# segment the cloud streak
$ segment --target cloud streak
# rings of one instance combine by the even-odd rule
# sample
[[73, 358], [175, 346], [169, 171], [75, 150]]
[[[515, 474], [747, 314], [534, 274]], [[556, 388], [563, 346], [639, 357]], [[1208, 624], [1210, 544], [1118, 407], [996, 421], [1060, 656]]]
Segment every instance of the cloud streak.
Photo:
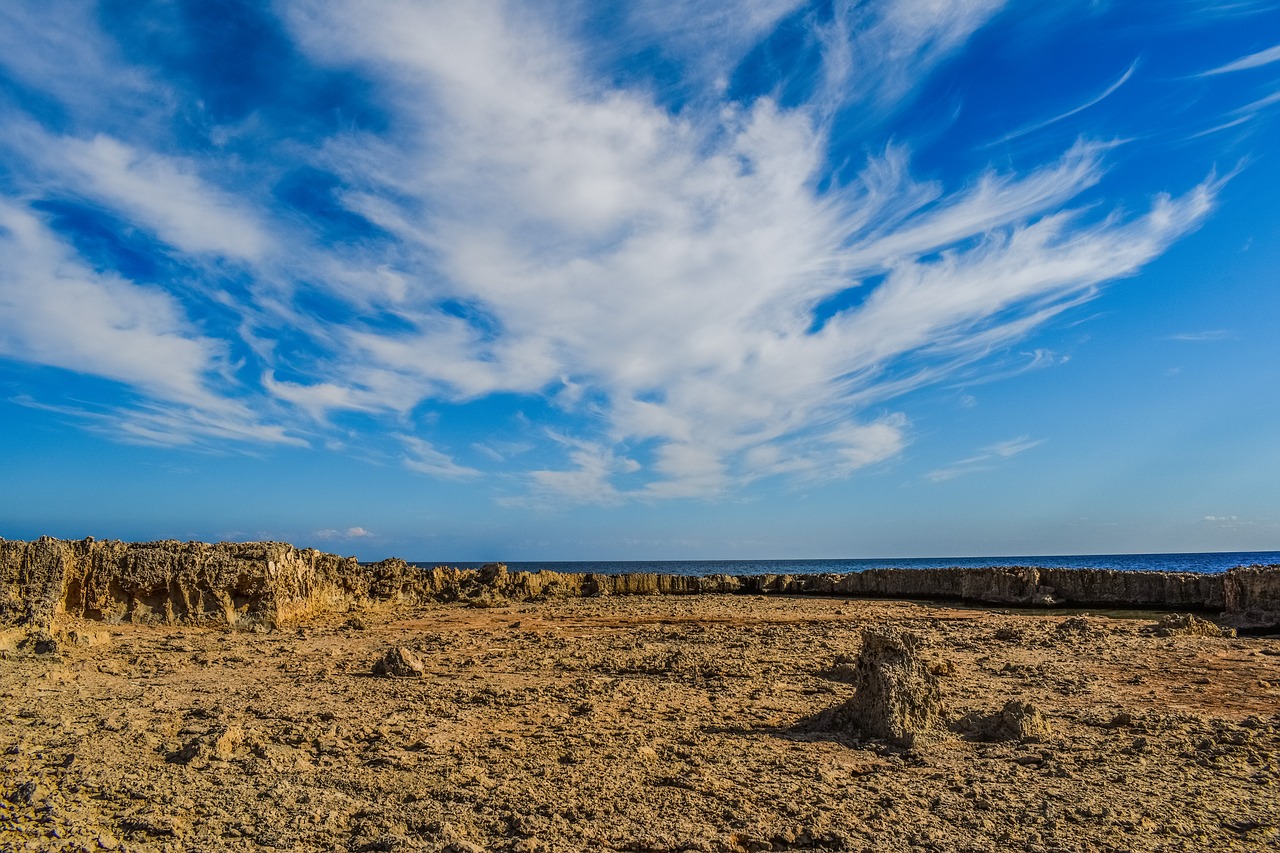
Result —
[[1280, 62], [1280, 44], [1270, 48], [1250, 54], [1205, 72], [1200, 76], [1212, 76], [1252, 69]]
[[1036, 447], [1044, 443], [1044, 439], [1034, 440], [1025, 435], [1017, 438], [994, 444], [984, 448], [974, 455], [928, 473], [925, 478], [935, 483], [944, 482], [962, 476], [993, 470], [1006, 460]]
[[[842, 478], [903, 453], [911, 425], [896, 399], [978, 365], [1099, 292], [1102, 283], [1136, 273], [1210, 214], [1221, 184], [1217, 179], [1122, 210], [1098, 203], [1110, 145], [1065, 138], [1055, 159], [1028, 165], [920, 175], [910, 143], [893, 137], [892, 122], [931, 74], [1004, 10], [1002, 1], [837, 3], [829, 16], [784, 0], [749, 4], [736, 16], [711, 3], [638, 4], [620, 26], [674, 62], [679, 80], [665, 87], [606, 74], [632, 55], [634, 42], [588, 40], [589, 14], [547, 21], [537, 4], [287, 0], [277, 24], [304, 76], [357, 80], [383, 117], [291, 134], [286, 124], [262, 132], [271, 104], [185, 148], [155, 129], [155, 105], [138, 133], [105, 124], [59, 75], [44, 93], [80, 117], [59, 126], [28, 115], [0, 136], [12, 162], [0, 236], [4, 317], [41, 317], [43, 324], [0, 320], [0, 350], [9, 358], [94, 375], [129, 387], [142, 399], [117, 402], [124, 431], [144, 440], [313, 441], [342, 430], [388, 444], [384, 454], [425, 477], [468, 482], [515, 469], [527, 500], [597, 503], [725, 496], [761, 480]], [[54, 202], [127, 224], [106, 246], [118, 258], [145, 236], [164, 276], [93, 263], [47, 211]], [[804, 31], [807, 86], [794, 91], [735, 83], [756, 49], [784, 25]], [[170, 91], [121, 61], [86, 19], [65, 23], [102, 67], [130, 71], [114, 101], [133, 105], [140, 91]], [[451, 421], [486, 405], [502, 411], [492, 436], [469, 434]], [[19, 52], [10, 61], [23, 81], [38, 81], [44, 53]], [[1031, 447], [1014, 444], [944, 469], [964, 473]], [[1099, 96], [1038, 128], [1087, 109], [1128, 82], [1134, 66]], [[175, 92], [173, 113], [187, 115], [198, 93]], [[835, 156], [833, 139], [854, 135], [860, 144]], [[527, 409], [545, 413], [532, 426], [516, 417]]]

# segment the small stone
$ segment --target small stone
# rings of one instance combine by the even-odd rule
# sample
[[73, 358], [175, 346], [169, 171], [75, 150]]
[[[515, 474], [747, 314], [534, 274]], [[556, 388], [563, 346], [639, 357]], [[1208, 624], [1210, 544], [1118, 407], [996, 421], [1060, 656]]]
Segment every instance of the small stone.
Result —
[[96, 841], [99, 848], [108, 851], [115, 850], [119, 847], [119, 843], [111, 834], [102, 833], [97, 836]]
[[1121, 728], [1133, 725], [1133, 718], [1131, 714], [1127, 712], [1120, 712], [1115, 715], [1105, 725], [1109, 728]]
[[1091, 623], [1086, 619], [1080, 616], [1073, 616], [1064, 620], [1057, 625], [1055, 631], [1060, 634], [1074, 634], [1085, 635], [1091, 633], [1092, 629]]

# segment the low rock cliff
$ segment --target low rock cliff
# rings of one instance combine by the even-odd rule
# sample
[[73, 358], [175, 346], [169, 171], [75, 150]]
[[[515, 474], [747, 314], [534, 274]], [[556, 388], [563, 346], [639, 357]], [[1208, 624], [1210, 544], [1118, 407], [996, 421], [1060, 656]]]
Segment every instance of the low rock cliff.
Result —
[[1155, 607], [1224, 612], [1237, 624], [1273, 624], [1280, 619], [1280, 566], [1238, 568], [1218, 575], [1024, 567], [922, 569], [878, 569], [841, 575], [682, 576], [639, 573], [621, 575], [511, 572], [498, 563], [474, 571], [447, 567], [424, 569], [395, 558], [362, 565], [354, 559], [274, 542], [242, 543], [67, 541], [46, 537], [30, 542], [0, 540], [0, 624], [47, 632], [60, 613], [108, 622], [288, 626], [320, 613], [393, 603], [444, 600], [525, 599], [543, 595], [569, 596], [708, 593], [797, 594], [936, 599], [1023, 606], [1084, 606]]

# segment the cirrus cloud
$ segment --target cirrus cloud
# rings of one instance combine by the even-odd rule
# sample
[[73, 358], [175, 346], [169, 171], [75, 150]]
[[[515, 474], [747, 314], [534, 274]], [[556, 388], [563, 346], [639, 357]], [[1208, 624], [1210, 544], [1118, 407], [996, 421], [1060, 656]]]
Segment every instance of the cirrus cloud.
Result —
[[[277, 32], [294, 67], [281, 77], [360, 93], [333, 109], [377, 118], [296, 125], [267, 78], [245, 88], [239, 118], [215, 117], [164, 68], [130, 65], [88, 15], [61, 20], [59, 31], [91, 67], [128, 70], [115, 90], [105, 74], [101, 102], [138, 112], [139, 91], [167, 94], [148, 106], [132, 136], [57, 78], [45, 94], [67, 115], [60, 123], [25, 114], [0, 139], [9, 168], [0, 250], [26, 272], [0, 280], [13, 317], [57, 296], [80, 306], [53, 312], [64, 321], [86, 320], [63, 336], [0, 325], [4, 355], [124, 382], [144, 398], [117, 404], [155, 439], [239, 428], [242, 439], [312, 441], [339, 430], [385, 444], [384, 455], [425, 476], [461, 481], [514, 473], [526, 498], [599, 503], [726, 495], [764, 477], [838, 478], [898, 456], [910, 441], [910, 420], [894, 400], [978, 364], [1098, 293], [1102, 283], [1135, 274], [1208, 216], [1222, 183], [1214, 177], [1130, 209], [1099, 202], [1112, 142], [1063, 138], [1053, 158], [921, 175], [912, 146], [892, 126], [926, 81], [1004, 10], [1001, 0], [836, 3], [830, 13], [793, 2], [750, 2], [734, 17], [713, 3], [642, 4], [626, 15], [614, 41], [593, 39], [589, 3], [549, 20], [541, 3], [286, 0], [260, 26]], [[50, 200], [126, 225], [93, 264], [53, 231]], [[754, 90], [732, 79], [780, 26], [803, 32], [805, 61]], [[654, 81], [617, 78], [631, 38], [655, 45], [680, 68], [681, 103]], [[7, 60], [14, 78], [36, 87], [43, 57], [24, 50]], [[128, 239], [141, 242], [164, 274], [127, 273]], [[206, 122], [192, 151], [161, 119]], [[475, 434], [474, 407], [502, 412], [491, 436]], [[957, 472], [1027, 449], [1028, 445], [956, 463]], [[1131, 69], [1072, 116], [1128, 85]], [[499, 455], [490, 448], [534, 443], [536, 451]], [[670, 11], [707, 27], [672, 27]]]

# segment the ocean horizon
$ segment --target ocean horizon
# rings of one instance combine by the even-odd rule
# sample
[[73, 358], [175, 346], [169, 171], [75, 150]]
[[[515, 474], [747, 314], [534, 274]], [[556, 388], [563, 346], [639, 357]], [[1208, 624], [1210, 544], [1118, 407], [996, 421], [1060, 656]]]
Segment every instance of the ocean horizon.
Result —
[[[1280, 551], [1234, 551], [1139, 554], [1065, 555], [1012, 555], [965, 557], [875, 558], [839, 559], [630, 560], [568, 561], [503, 561], [511, 571], [535, 572], [545, 570], [562, 572], [607, 574], [650, 573], [677, 575], [843, 574], [880, 568], [909, 568], [913, 569], [1033, 566], [1043, 568], [1084, 568], [1142, 571], [1221, 573], [1238, 566], [1261, 565], [1280, 565]], [[444, 565], [460, 568], [479, 568], [487, 562], [409, 561], [413, 565], [427, 568]]]

